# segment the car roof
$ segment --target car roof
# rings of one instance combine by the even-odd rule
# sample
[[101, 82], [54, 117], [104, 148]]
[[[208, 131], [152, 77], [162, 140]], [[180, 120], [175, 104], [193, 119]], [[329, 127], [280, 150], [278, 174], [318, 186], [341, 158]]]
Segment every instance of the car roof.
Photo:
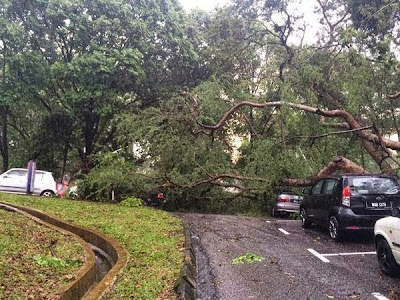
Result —
[[296, 195], [296, 193], [292, 191], [288, 190], [282, 190], [277, 193], [279, 194], [289, 194]]
[[[12, 168], [6, 171], [7, 172], [13, 170], [19, 170], [26, 171], [29, 169], [23, 168]], [[36, 170], [36, 172], [50, 173], [51, 172], [40, 170]]]
[[384, 174], [380, 174], [362, 173], [363, 174], [357, 173], [345, 173], [347, 174], [333, 175], [326, 176], [320, 179], [329, 178], [334, 178], [336, 179], [354, 177], [370, 177], [389, 178], [396, 178], [396, 176]]

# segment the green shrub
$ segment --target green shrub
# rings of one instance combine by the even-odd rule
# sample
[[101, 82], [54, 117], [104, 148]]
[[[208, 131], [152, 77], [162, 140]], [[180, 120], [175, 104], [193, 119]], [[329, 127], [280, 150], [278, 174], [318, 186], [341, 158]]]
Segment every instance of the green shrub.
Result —
[[129, 197], [120, 202], [120, 205], [127, 207], [131, 207], [135, 208], [143, 206], [143, 200], [139, 198], [133, 197]]
[[77, 190], [78, 194], [78, 198], [83, 199], [101, 202], [107, 202], [111, 201], [113, 190], [114, 192], [115, 200], [119, 202], [123, 199], [131, 197], [135, 197], [142, 198], [147, 193], [157, 187], [157, 183], [144, 171], [138, 171], [134, 163], [128, 161], [123, 157], [118, 154], [112, 153], [107, 153], [98, 157], [95, 161], [96, 166], [92, 169], [90, 173], [86, 175], [79, 181]]

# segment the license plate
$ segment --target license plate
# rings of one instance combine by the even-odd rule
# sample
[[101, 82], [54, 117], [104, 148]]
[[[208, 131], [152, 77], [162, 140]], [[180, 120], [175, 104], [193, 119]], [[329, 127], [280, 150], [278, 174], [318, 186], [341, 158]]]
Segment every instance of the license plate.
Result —
[[292, 199], [291, 202], [294, 203], [299, 203], [299, 200]]
[[391, 208], [391, 204], [386, 202], [369, 202], [371, 203], [367, 203], [367, 208], [381, 209], [390, 208]]

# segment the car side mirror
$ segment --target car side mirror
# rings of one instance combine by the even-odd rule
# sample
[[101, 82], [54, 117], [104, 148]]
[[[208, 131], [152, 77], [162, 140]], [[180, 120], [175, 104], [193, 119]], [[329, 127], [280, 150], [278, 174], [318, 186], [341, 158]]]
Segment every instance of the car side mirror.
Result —
[[302, 192], [302, 193], [306, 195], [310, 195], [311, 191], [311, 188], [309, 187], [307, 187], [303, 189]]
[[392, 210], [391, 216], [392, 215], [394, 217], [400, 218], [400, 207], [394, 207]]

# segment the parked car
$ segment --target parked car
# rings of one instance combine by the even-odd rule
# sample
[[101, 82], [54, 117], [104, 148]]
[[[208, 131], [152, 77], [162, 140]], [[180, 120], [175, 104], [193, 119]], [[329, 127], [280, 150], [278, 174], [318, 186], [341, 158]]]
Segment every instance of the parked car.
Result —
[[291, 191], [285, 190], [287, 191], [282, 191], [278, 193], [274, 204], [272, 208], [271, 215], [275, 217], [280, 217], [278, 216], [286, 215], [285, 216], [292, 213], [299, 213], [300, 211], [300, 204], [302, 200], [303, 197], [296, 194]]
[[161, 205], [164, 201], [165, 196], [163, 192], [154, 192], [147, 197], [145, 201], [145, 205], [155, 207], [160, 207]]
[[[7, 171], [0, 175], [0, 192], [17, 193], [26, 193], [27, 189], [27, 178], [28, 170], [20, 168], [14, 168]], [[37, 195], [49, 197], [57, 195], [57, 185], [55, 181], [51, 172], [36, 170], [35, 174], [34, 187], [32, 194]]]
[[381, 219], [376, 222], [374, 229], [375, 240], [375, 244], [377, 255], [378, 261], [381, 269], [384, 274], [392, 276], [400, 274], [400, 211], [399, 207], [393, 208], [392, 216], [386, 217]]
[[328, 227], [330, 236], [333, 240], [340, 240], [346, 231], [368, 230], [372, 231], [377, 220], [391, 214], [392, 207], [396, 206], [400, 206], [400, 187], [395, 177], [380, 175], [353, 175], [348, 175], [334, 176], [321, 179], [315, 182], [312, 187], [304, 190], [305, 196], [300, 208], [301, 223], [304, 228], [308, 228], [313, 223]]

